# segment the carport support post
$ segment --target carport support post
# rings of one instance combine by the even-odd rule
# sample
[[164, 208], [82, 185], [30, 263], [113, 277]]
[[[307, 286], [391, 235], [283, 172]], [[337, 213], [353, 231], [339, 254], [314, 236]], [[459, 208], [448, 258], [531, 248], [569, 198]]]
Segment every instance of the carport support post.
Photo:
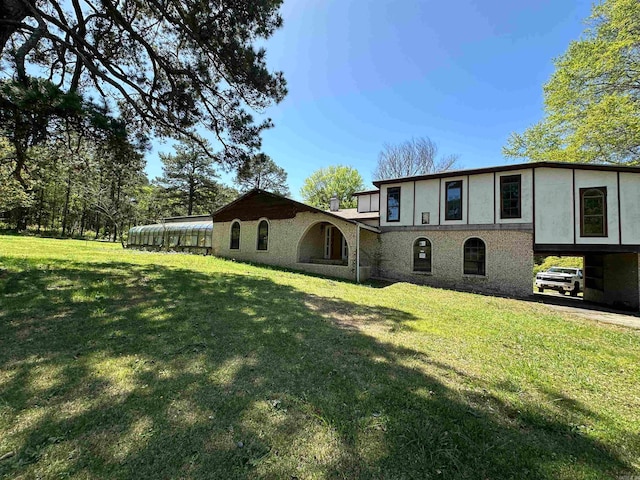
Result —
[[356, 279], [356, 283], [360, 283], [360, 226], [358, 223], [356, 226]]

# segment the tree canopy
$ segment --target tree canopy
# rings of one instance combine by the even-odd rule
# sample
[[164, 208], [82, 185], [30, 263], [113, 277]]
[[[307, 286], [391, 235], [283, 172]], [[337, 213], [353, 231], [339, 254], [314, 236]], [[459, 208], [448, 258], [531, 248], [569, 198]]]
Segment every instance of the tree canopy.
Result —
[[637, 164], [640, 160], [640, 4], [637, 0], [606, 0], [602, 3], [595, 5], [588, 21], [588, 28], [580, 39], [572, 42], [566, 53], [555, 60], [556, 70], [544, 88], [545, 117], [522, 134], [512, 133], [503, 149], [504, 155], [511, 158], [522, 158], [534, 161], [559, 161], [622, 164]]
[[340, 208], [354, 208], [357, 203], [353, 196], [354, 193], [364, 189], [363, 179], [357, 170], [351, 167], [339, 165], [320, 169], [315, 172], [306, 179], [300, 192], [303, 199], [306, 203], [321, 209], [329, 209], [331, 197], [335, 194], [340, 201]]
[[277, 165], [269, 156], [263, 153], [256, 154], [247, 162], [239, 168], [235, 179], [235, 183], [243, 193], [256, 188], [279, 194], [285, 196], [289, 196], [290, 192], [287, 183], [287, 174], [285, 170]]
[[397, 145], [385, 144], [379, 155], [376, 169], [373, 173], [374, 180], [381, 180], [433, 173], [449, 170], [456, 166], [458, 159], [458, 155], [448, 155], [438, 158], [438, 146], [428, 137], [421, 137], [412, 139]]
[[[27, 90], [44, 82], [62, 95], [74, 94], [85, 98], [85, 103], [99, 104], [117, 117], [125, 117], [129, 126], [164, 136], [182, 135], [195, 139], [194, 126], [202, 126], [212, 132], [225, 149], [218, 159], [233, 162], [246, 161], [249, 153], [260, 147], [260, 132], [271, 125], [269, 118], [256, 124], [250, 110], [261, 111], [273, 102], [279, 102], [287, 92], [282, 73], [267, 70], [265, 49], [254, 47], [257, 41], [271, 36], [283, 23], [278, 11], [283, 0], [225, 0], [204, 2], [192, 0], [130, 0], [114, 1], [72, 0], [68, 2], [24, 0], [0, 0], [0, 59], [5, 84]], [[2, 108], [12, 107], [10, 96], [4, 96]]]
[[218, 175], [213, 165], [212, 159], [203, 153], [196, 143], [186, 139], [184, 143], [178, 144], [175, 148], [176, 154], [159, 154], [163, 165], [163, 175], [156, 182], [164, 189], [164, 193], [169, 201], [169, 211], [174, 215], [210, 214], [221, 205], [218, 197], [222, 190], [222, 185], [217, 182]]

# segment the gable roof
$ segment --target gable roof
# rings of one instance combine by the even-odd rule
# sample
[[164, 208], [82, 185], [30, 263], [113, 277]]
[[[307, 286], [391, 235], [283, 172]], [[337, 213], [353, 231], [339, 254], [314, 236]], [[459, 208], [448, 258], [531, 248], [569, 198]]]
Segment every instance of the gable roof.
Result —
[[379, 180], [371, 182], [378, 188], [383, 184], [398, 183], [431, 179], [461, 176], [497, 172], [519, 170], [535, 168], [571, 168], [585, 170], [614, 171], [621, 172], [640, 173], [640, 167], [580, 163], [560, 162], [531, 162], [529, 163], [514, 164], [492, 167], [487, 167], [472, 169], [454, 170], [430, 174]]
[[253, 189], [230, 203], [222, 207], [213, 214], [213, 222], [225, 222], [232, 221], [236, 219], [243, 221], [254, 221], [262, 218], [266, 218], [270, 220], [294, 218], [299, 212], [309, 212], [321, 214], [363, 227], [369, 230], [378, 231], [375, 227], [355, 220], [345, 218], [335, 214], [288, 198], [277, 194], [258, 189]]

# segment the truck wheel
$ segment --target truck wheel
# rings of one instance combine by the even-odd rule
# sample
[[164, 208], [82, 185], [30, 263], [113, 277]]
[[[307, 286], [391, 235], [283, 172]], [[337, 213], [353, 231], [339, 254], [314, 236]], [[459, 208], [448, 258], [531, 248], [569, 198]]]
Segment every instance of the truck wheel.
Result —
[[564, 291], [566, 290], [560, 289], [558, 291], [559, 294], [564, 296], [566, 292]]
[[544, 288], [542, 287], [538, 287], [538, 292], [542, 293], [544, 292]]
[[575, 297], [578, 295], [579, 291], [579, 284], [577, 281], [574, 285], [574, 287], [571, 291], [571, 296]]

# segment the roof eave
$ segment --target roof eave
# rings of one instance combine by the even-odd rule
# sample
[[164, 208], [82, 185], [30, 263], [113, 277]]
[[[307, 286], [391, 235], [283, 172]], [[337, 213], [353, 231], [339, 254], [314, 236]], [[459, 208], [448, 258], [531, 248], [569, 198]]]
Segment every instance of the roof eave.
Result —
[[640, 173], [640, 167], [596, 164], [584, 163], [562, 162], [531, 162], [526, 163], [461, 170], [454, 170], [430, 174], [381, 180], [374, 181], [373, 184], [379, 188], [382, 184], [400, 183], [441, 178], [507, 171], [520, 170], [534, 168], [574, 168], [586, 170], [615, 171], [636, 173]]

